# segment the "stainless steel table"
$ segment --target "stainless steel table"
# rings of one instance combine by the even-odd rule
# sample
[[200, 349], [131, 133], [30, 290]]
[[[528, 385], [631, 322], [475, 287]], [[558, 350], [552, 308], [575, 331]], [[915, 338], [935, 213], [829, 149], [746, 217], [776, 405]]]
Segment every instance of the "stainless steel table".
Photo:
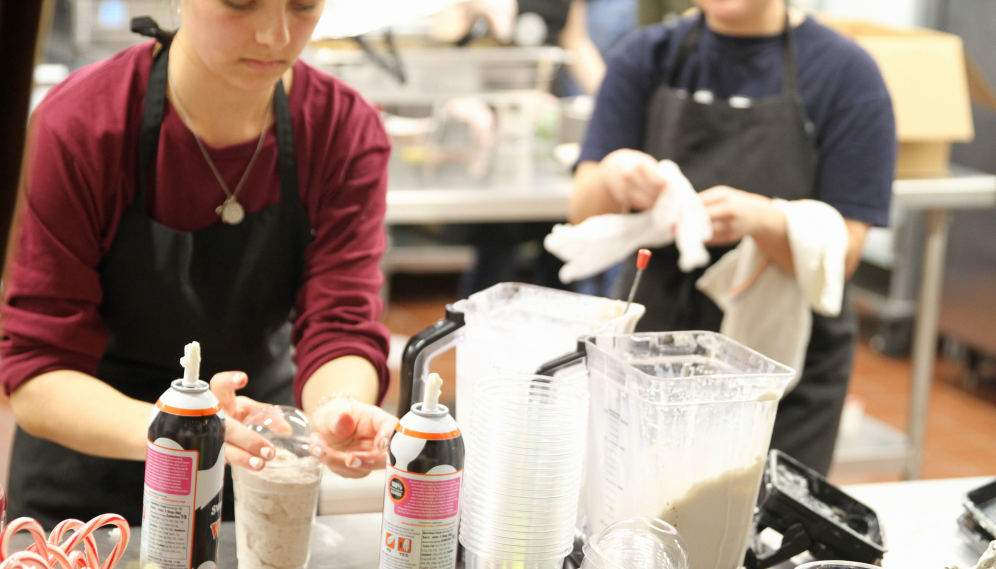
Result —
[[483, 184], [479, 185], [461, 184], [426, 184], [398, 177], [390, 178], [385, 221], [386, 225], [469, 223], [523, 222], [532, 221], [562, 221], [566, 219], [568, 201], [573, 185], [571, 176], [561, 166], [551, 163], [537, 164], [532, 182], [525, 186], [509, 184]]
[[927, 229], [922, 269], [921, 287], [917, 307], [912, 353], [911, 382], [911, 394], [908, 419], [909, 449], [904, 474], [907, 479], [918, 479], [922, 469], [929, 405], [929, 398], [934, 376], [938, 334], [938, 325], [948, 232], [952, 209], [979, 209], [996, 207], [996, 176], [961, 168], [954, 168], [949, 178], [925, 180], [897, 180], [894, 185], [895, 206], [923, 210], [926, 218]]

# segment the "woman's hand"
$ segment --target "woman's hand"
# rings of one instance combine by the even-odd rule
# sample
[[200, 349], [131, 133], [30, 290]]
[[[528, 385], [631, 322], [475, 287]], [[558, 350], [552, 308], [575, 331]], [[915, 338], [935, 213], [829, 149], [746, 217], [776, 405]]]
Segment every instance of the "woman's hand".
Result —
[[729, 245], [739, 242], [744, 236], [753, 235], [766, 228], [777, 226], [780, 218], [783, 226], [784, 213], [774, 207], [770, 198], [725, 186], [715, 186], [699, 193], [712, 223], [713, 239], [706, 245], [711, 246]]
[[261, 470], [267, 461], [275, 456], [275, 450], [272, 444], [264, 437], [244, 426], [242, 422], [249, 414], [258, 409], [269, 406], [246, 397], [234, 395], [236, 391], [245, 387], [248, 381], [247, 375], [242, 372], [223, 372], [215, 375], [210, 382], [211, 391], [220, 402], [226, 418], [226, 442], [225, 457], [228, 463], [235, 464], [251, 470]]
[[647, 153], [629, 149], [620, 149], [609, 154], [599, 164], [600, 174], [613, 199], [626, 208], [644, 210], [651, 208], [667, 185], [667, 180], [658, 172], [658, 161]]
[[337, 397], [319, 406], [311, 415], [315, 432], [312, 436], [312, 453], [339, 475], [349, 478], [363, 478], [372, 470], [386, 467], [386, 450], [392, 434], [398, 423], [398, 419], [377, 406], [361, 403], [346, 397]]

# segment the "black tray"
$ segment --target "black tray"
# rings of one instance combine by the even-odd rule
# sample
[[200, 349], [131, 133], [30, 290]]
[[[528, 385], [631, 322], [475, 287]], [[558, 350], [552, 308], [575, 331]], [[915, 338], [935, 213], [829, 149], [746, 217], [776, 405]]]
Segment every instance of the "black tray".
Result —
[[969, 544], [981, 555], [988, 547], [990, 542], [996, 539], [996, 479], [989, 483], [967, 493], [963, 499], [963, 504], [966, 511], [958, 520], [959, 527], [968, 540]]
[[774, 449], [769, 455], [765, 469], [755, 517], [755, 526], [758, 533], [769, 527], [783, 535], [781, 547], [775, 552], [760, 557], [748, 552], [747, 567], [764, 569], [785, 561], [808, 550], [816, 559], [833, 559], [878, 564], [887, 550], [884, 532], [874, 511], [827, 482], [824, 477], [781, 452]]

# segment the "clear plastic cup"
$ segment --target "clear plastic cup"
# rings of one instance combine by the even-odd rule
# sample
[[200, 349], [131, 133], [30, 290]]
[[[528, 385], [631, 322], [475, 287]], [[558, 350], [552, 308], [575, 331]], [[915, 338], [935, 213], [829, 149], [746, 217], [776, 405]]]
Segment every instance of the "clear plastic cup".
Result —
[[518, 376], [481, 381], [475, 388], [473, 420], [465, 465], [460, 540], [467, 549], [467, 568], [557, 568], [572, 548], [581, 482], [587, 418], [588, 396], [584, 389], [563, 380], [532, 376]]
[[[496, 535], [504, 535], [509, 532], [517, 533], [521, 531], [521, 526], [513, 522], [510, 523], [493, 519], [489, 521], [488, 528], [495, 530]], [[531, 530], [531, 535], [539, 537], [550, 535], [554, 535], [561, 536], [565, 530], [559, 527], [554, 529], [535, 529]]]
[[[545, 517], [554, 517], [561, 516], [564, 510], [568, 510], [574, 507], [574, 502], [570, 497], [548, 498], [540, 494], [533, 496], [517, 496], [511, 497], [492, 494], [486, 497], [471, 495], [467, 496], [467, 504], [472, 505], [483, 513], [519, 517], [526, 515], [531, 515], [538, 519]], [[473, 494], [473, 491], [467, 490], [468, 494]]]
[[499, 523], [501, 528], [516, 528], [526, 536], [533, 531], [553, 531], [557, 530], [566, 531], [569, 526], [562, 523], [564, 512], [553, 513], [546, 515], [534, 512], [527, 512], [516, 514], [504, 514], [484, 511], [470, 507], [467, 512], [473, 511], [481, 523], [475, 522], [466, 526], [468, 532], [473, 533], [488, 532]]
[[508, 556], [496, 556], [474, 551], [470, 548], [466, 548], [465, 555], [465, 569], [561, 569], [563, 565], [563, 560], [567, 553], [558, 557], [550, 557], [538, 560], [535, 556], [524, 555]]
[[545, 454], [539, 452], [531, 453], [514, 453], [496, 448], [492, 448], [486, 457], [476, 455], [473, 460], [489, 465], [506, 465], [514, 467], [529, 468], [536, 470], [557, 470], [561, 472], [578, 470], [582, 464], [582, 460], [577, 458], [582, 452], [575, 452], [573, 456], [551, 457], [548, 460]]
[[[476, 516], [483, 518], [500, 517], [509, 518], [513, 520], [530, 520], [530, 524], [538, 524], [555, 525], [560, 523], [565, 511], [569, 511], [573, 505], [571, 501], [565, 500], [552, 501], [546, 508], [533, 505], [537, 498], [523, 499], [517, 503], [503, 508], [500, 501], [479, 501], [471, 499], [467, 502], [474, 511]], [[543, 497], [538, 497], [539, 501], [545, 501]]]
[[467, 459], [491, 467], [520, 468], [531, 471], [557, 471], [561, 473], [576, 471], [580, 465], [576, 455], [583, 454], [579, 449], [573, 456], [565, 456], [557, 458], [548, 458], [544, 453], [536, 453], [512, 452], [498, 448], [492, 448], [485, 456], [475, 455]]
[[560, 468], [554, 467], [534, 467], [527, 461], [511, 461], [493, 462], [482, 464], [477, 459], [465, 461], [465, 465], [470, 463], [476, 467], [480, 467], [483, 472], [479, 479], [483, 481], [496, 479], [507, 480], [518, 480], [529, 481], [541, 484], [548, 482], [559, 482], [561, 488], [573, 483], [580, 479], [579, 475], [566, 475], [562, 474], [567, 467], [574, 468], [575, 465], [565, 462]]
[[524, 539], [495, 539], [490, 536], [469, 535], [465, 541], [461, 536], [461, 542], [467, 547], [484, 554], [494, 556], [518, 555], [525, 554], [530, 555], [536, 558], [551, 557], [557, 557], [567, 555], [573, 547], [573, 540], [566, 546], [561, 543], [549, 543], [532, 545]]
[[496, 442], [506, 446], [516, 446], [527, 445], [531, 448], [548, 444], [565, 444], [569, 445], [577, 442], [577, 434], [569, 430], [565, 430], [559, 433], [552, 432], [544, 427], [538, 427], [542, 432], [543, 439], [537, 440], [536, 427], [531, 427], [522, 429], [518, 429], [513, 425], [501, 424], [503, 428], [502, 440]]
[[837, 560], [829, 560], [827, 561], [816, 561], [800, 565], [795, 569], [881, 569], [880, 567], [873, 565], [857, 562]]
[[568, 554], [570, 550], [555, 542], [540, 543], [533, 545], [523, 540], [509, 540], [481, 539], [470, 536], [463, 541], [464, 545], [491, 556], [497, 557], [512, 554], [522, 554], [533, 557], [562, 556]]
[[[573, 547], [573, 543], [572, 546], [558, 550], [553, 550], [549, 553], [541, 553], [530, 551], [517, 550], [512, 551], [484, 546], [464, 545], [468, 559], [471, 553], [490, 562], [514, 562], [518, 564], [524, 564], [532, 562], [537, 562], [556, 561], [562, 564], [564, 559], [570, 552]], [[561, 565], [557, 564], [557, 569], [561, 569]]]
[[237, 466], [232, 468], [235, 503], [236, 550], [239, 567], [243, 569], [304, 569], [309, 559], [311, 531], [315, 516], [322, 471], [322, 464], [310, 454], [310, 421], [300, 410], [287, 406], [268, 406], [252, 412], [244, 422], [246, 426], [270, 440], [276, 448], [276, 455], [261, 471], [253, 471]]
[[689, 565], [688, 553], [683, 540], [675, 528], [656, 518], [640, 516], [624, 519], [608, 527], [583, 546], [584, 558], [581, 569], [688, 569]]
[[[489, 535], [480, 538], [480, 541], [485, 541], [495, 547], [505, 548], [528, 547], [543, 547], [547, 548], [551, 546], [557, 547], [562, 546], [565, 531], [555, 533], [545, 536], [538, 536], [532, 533], [527, 537], [523, 537], [515, 534], [520, 532], [507, 532], [508, 535], [497, 532], [493, 533], [489, 531]], [[477, 539], [477, 535], [471, 535], [472, 540]], [[567, 528], [573, 534], [573, 528]]]
[[570, 484], [565, 481], [559, 481], [554, 477], [546, 477], [547, 482], [541, 482], [524, 477], [520, 478], [510, 477], [495, 478], [496, 482], [500, 482], [502, 486], [502, 491], [492, 491], [493, 495], [504, 498], [526, 498], [533, 499], [539, 495], [549, 502], [542, 505], [547, 506], [555, 499], [568, 496], [572, 493], [580, 490], [579, 479]]

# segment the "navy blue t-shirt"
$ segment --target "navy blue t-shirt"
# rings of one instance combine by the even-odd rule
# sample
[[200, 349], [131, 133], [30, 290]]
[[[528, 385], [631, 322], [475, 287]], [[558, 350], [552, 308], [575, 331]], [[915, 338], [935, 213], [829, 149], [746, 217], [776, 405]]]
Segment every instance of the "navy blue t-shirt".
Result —
[[[835, 207], [844, 217], [887, 227], [897, 149], [896, 132], [891, 100], [877, 66], [864, 49], [809, 17], [794, 29], [798, 83], [820, 158], [814, 197]], [[678, 46], [698, 16], [636, 30], [618, 43], [608, 55], [606, 72], [578, 161], [599, 161], [614, 150], [625, 148], [642, 150], [648, 104], [657, 88], [664, 82]], [[674, 86], [692, 92], [706, 88], [721, 100], [737, 94], [755, 99], [777, 95], [781, 89], [783, 35], [752, 38], [722, 36], [705, 27]]]

